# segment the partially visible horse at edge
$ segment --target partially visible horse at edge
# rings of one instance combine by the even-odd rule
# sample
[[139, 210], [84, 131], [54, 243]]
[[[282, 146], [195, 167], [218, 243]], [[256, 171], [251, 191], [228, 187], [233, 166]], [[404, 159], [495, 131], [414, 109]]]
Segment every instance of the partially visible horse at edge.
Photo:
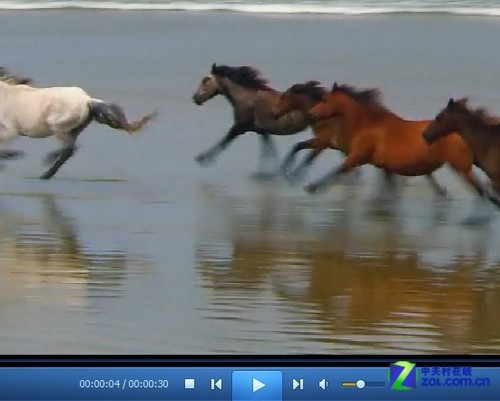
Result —
[[468, 99], [464, 98], [457, 100], [451, 98], [446, 107], [439, 112], [434, 119], [427, 127], [423, 133], [423, 137], [427, 143], [431, 144], [440, 139], [447, 136], [453, 132], [458, 133], [469, 146], [482, 169], [491, 181], [491, 189], [494, 191], [488, 191], [486, 195], [491, 202], [500, 208], [500, 118], [493, 117], [483, 108], [473, 109], [468, 106]]
[[93, 121], [106, 125], [114, 129], [122, 130], [132, 134], [142, 129], [144, 125], [157, 116], [157, 112], [152, 112], [133, 122], [128, 121], [121, 107], [113, 103], [108, 103], [102, 100], [93, 98], [80, 87], [50, 87], [42, 88], [32, 87], [32, 79], [19, 77], [9, 73], [7, 69], [0, 67], [0, 159], [12, 159], [20, 157], [24, 152], [17, 150], [8, 150], [3, 148], [15, 138], [19, 136], [34, 138], [43, 138], [54, 136], [63, 144], [61, 149], [51, 152], [47, 156], [45, 162], [52, 163], [51, 167], [39, 177], [43, 179], [49, 179], [54, 176], [59, 169], [76, 151], [76, 141], [80, 133]]
[[[261, 158], [268, 158], [272, 157], [276, 161], [278, 152], [270, 135], [284, 136], [293, 135], [306, 130], [309, 126], [304, 112], [294, 111], [286, 114], [279, 118], [275, 118], [271, 111], [273, 105], [282, 93], [270, 87], [267, 82], [255, 68], [248, 66], [235, 66], [218, 65], [214, 63], [209, 74], [203, 77], [199, 86], [193, 96], [194, 104], [201, 105], [218, 95], [224, 96], [233, 108], [234, 120], [233, 124], [225, 136], [212, 147], [198, 155], [195, 160], [203, 166], [215, 161], [216, 157], [225, 149], [239, 136], [247, 132], [254, 132], [260, 135], [262, 146]], [[261, 169], [260, 174], [266, 175]]]

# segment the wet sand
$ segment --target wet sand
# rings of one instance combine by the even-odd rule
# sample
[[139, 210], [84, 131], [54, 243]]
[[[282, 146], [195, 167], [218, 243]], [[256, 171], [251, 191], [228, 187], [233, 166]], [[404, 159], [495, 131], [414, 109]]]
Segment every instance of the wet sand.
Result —
[[[33, 77], [40, 85], [80, 85], [94, 96], [119, 102], [132, 117], [157, 108], [161, 118], [134, 138], [94, 124], [81, 137], [80, 150], [51, 182], [38, 181], [43, 156], [58, 145], [52, 140], [19, 140], [10, 147], [27, 151], [28, 157], [8, 164], [0, 173], [0, 353], [386, 353], [497, 353], [500, 349], [500, 321], [495, 310], [500, 298], [499, 212], [486, 227], [464, 227], [459, 223], [473, 207], [473, 196], [445, 168], [436, 175], [448, 189], [452, 199], [438, 204], [424, 179], [408, 179], [397, 201], [382, 204], [372, 199], [377, 190], [374, 169], [364, 167], [360, 186], [342, 185], [316, 197], [281, 182], [257, 182], [250, 177], [257, 165], [259, 143], [253, 134], [241, 138], [211, 167], [200, 168], [193, 157], [216, 141], [229, 128], [231, 111], [221, 98], [199, 108], [189, 99], [212, 62], [256, 65], [279, 89], [310, 78], [382, 87], [387, 104], [408, 118], [429, 118], [452, 96], [472, 95], [475, 104], [500, 105], [499, 91], [495, 86], [500, 57], [491, 50], [500, 30], [500, 20], [438, 16], [342, 18], [328, 17], [269, 17], [226, 14], [138, 13], [57, 11], [0, 14], [0, 34], [5, 41], [3, 64], [14, 71]], [[317, 178], [340, 159], [330, 151], [312, 169], [307, 180]], [[281, 155], [295, 142], [310, 135], [276, 139]], [[291, 40], [290, 32], [304, 32]]]

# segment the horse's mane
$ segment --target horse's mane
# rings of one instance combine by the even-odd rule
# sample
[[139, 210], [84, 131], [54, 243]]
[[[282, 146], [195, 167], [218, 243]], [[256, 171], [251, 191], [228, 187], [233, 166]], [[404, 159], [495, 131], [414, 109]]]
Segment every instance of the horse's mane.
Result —
[[262, 77], [259, 71], [252, 67], [248, 66], [244, 66], [234, 67], [223, 65], [219, 65], [213, 64], [212, 67], [211, 73], [218, 76], [225, 77], [229, 79], [235, 83], [248, 88], [260, 90], [273, 90], [268, 85], [268, 80]]
[[309, 82], [299, 84], [295, 84], [286, 90], [286, 92], [296, 94], [304, 94], [310, 97], [314, 101], [319, 102], [323, 97], [323, 95], [328, 91], [323, 87], [322, 87], [318, 81], [307, 81]]
[[32, 78], [20, 77], [9, 72], [6, 68], [2, 67], [0, 67], [0, 81], [13, 85], [28, 85], [32, 84]]
[[390, 111], [387, 108], [383, 103], [381, 97], [381, 93], [379, 89], [371, 88], [373, 89], [365, 89], [361, 90], [347, 84], [333, 86], [332, 93], [338, 91], [347, 95], [368, 108], [373, 112], [377, 114], [384, 114]]
[[473, 109], [469, 104], [469, 98], [465, 97], [452, 102], [451, 110], [467, 116], [472, 119], [476, 122], [485, 125], [493, 126], [494, 125], [500, 125], [500, 118], [493, 116], [486, 108], [482, 107], [477, 108]]

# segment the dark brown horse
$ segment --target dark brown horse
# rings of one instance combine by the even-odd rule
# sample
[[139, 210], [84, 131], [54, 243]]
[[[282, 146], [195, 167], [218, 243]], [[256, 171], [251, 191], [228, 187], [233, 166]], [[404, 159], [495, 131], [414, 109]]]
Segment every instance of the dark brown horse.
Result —
[[267, 82], [255, 68], [247, 66], [233, 67], [213, 64], [210, 73], [203, 78], [198, 88], [193, 96], [193, 100], [198, 106], [218, 95], [224, 96], [233, 108], [234, 120], [233, 124], [226, 135], [222, 139], [209, 149], [196, 157], [196, 161], [203, 165], [213, 162], [220, 153], [224, 149], [239, 136], [247, 132], [254, 132], [260, 135], [263, 145], [262, 156], [277, 158], [277, 153], [270, 135], [294, 135], [307, 129], [308, 125], [305, 113], [297, 111], [289, 113], [277, 119], [271, 113], [272, 106], [277, 100], [281, 93], [270, 87]]
[[370, 164], [396, 174], [407, 176], [427, 176], [438, 193], [444, 194], [445, 190], [434, 181], [430, 174], [445, 164], [449, 165], [481, 198], [486, 192], [472, 170], [474, 159], [472, 153], [467, 145], [458, 134], [454, 133], [435, 141], [430, 147], [424, 140], [422, 134], [430, 122], [426, 120], [414, 121], [406, 120], [387, 109], [381, 102], [379, 91], [374, 89], [366, 90], [359, 90], [347, 85], [340, 86], [335, 83], [330, 93], [326, 94], [320, 102], [308, 112], [313, 121], [338, 116], [343, 116], [348, 134], [347, 156], [343, 162], [324, 177], [306, 188], [311, 193], [325, 188], [351, 169], [366, 164]]
[[[286, 176], [292, 180], [296, 180], [302, 177], [306, 169], [324, 150], [329, 149], [338, 150], [345, 154], [348, 143], [348, 133], [345, 131], [343, 119], [337, 117], [334, 117], [314, 122], [311, 126], [313, 131], [314, 137], [310, 139], [296, 143], [285, 158], [283, 163], [281, 169]], [[298, 111], [306, 113], [316, 104], [320, 101], [327, 92], [317, 81], [310, 81], [293, 85], [280, 95], [272, 109], [272, 113], [275, 118], [279, 118], [291, 112]], [[292, 168], [295, 157], [297, 153], [305, 149], [310, 149], [310, 152], [294, 170]], [[358, 175], [360, 170], [355, 170]]]
[[435, 119], [428, 126], [423, 133], [423, 137], [428, 143], [432, 144], [447, 137], [454, 132], [458, 133], [469, 146], [483, 171], [484, 171], [491, 181], [491, 188], [493, 192], [486, 195], [496, 206], [500, 207], [500, 119], [490, 116], [484, 108], [472, 109], [468, 106], [466, 97], [459, 100], [450, 99], [446, 107], [438, 113]]

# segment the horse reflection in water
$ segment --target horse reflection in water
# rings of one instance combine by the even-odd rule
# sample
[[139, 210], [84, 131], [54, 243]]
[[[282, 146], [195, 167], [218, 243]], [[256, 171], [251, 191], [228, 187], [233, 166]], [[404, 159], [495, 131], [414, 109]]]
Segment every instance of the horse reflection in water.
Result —
[[[0, 255], [2, 259], [2, 268], [0, 272], [0, 300], [10, 295], [15, 297], [37, 289], [48, 289], [52, 291], [62, 291], [69, 297], [68, 302], [77, 304], [90, 295], [109, 296], [116, 296], [127, 272], [126, 268], [131, 261], [125, 252], [120, 250], [92, 251], [85, 247], [80, 241], [72, 219], [63, 215], [53, 195], [42, 195], [41, 202], [45, 222], [39, 224], [13, 223], [9, 235], [3, 235], [0, 244]], [[4, 214], [0, 209], [0, 215]]]
[[[500, 278], [490, 260], [485, 232], [457, 233], [452, 226], [408, 227], [397, 217], [390, 219], [368, 218], [348, 199], [342, 213], [330, 213], [330, 222], [319, 225], [311, 221], [311, 213], [318, 212], [313, 208], [296, 213], [297, 204], [285, 207], [274, 199], [263, 199], [258, 206], [245, 200], [230, 200], [225, 198], [226, 219], [229, 223], [228, 234], [217, 237], [213, 231], [199, 242], [197, 257], [199, 270], [205, 286], [214, 289], [212, 317], [230, 313], [245, 314], [263, 304], [290, 305], [279, 309], [280, 332], [290, 333], [301, 344], [321, 343], [326, 349], [389, 352], [404, 349], [414, 352], [468, 352], [484, 350], [499, 344], [500, 321], [497, 317], [496, 305], [500, 302]], [[454, 262], [444, 266], [436, 260], [435, 249]], [[221, 217], [207, 204], [209, 220]], [[224, 302], [233, 304], [229, 312]]]

